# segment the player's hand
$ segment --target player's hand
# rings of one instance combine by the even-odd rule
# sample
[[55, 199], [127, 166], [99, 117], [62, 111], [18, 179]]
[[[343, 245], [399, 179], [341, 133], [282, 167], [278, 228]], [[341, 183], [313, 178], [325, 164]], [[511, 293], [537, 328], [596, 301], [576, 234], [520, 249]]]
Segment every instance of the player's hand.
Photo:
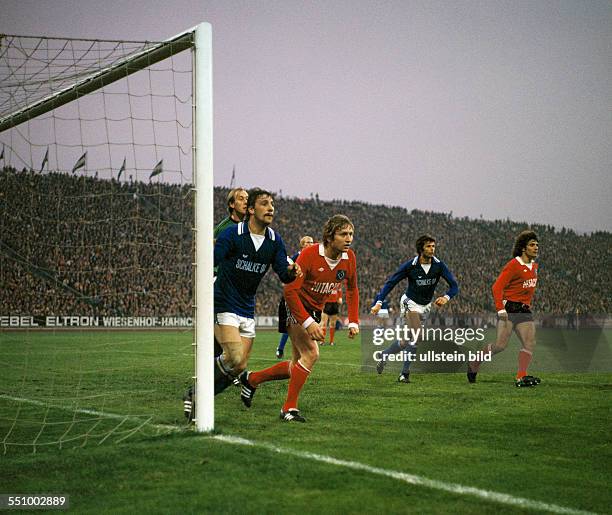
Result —
[[372, 315], [376, 315], [380, 310], [382, 306], [382, 304], [380, 304], [376, 303], [373, 307], [372, 305], [371, 311], [370, 311]]
[[343, 301], [342, 297], [339, 297], [338, 299], [338, 303], [340, 306], [343, 302]]
[[434, 302], [435, 305], [439, 307], [441, 307], [445, 305], [448, 301], [448, 299], [444, 296], [440, 296], [442, 297], [438, 297]]
[[500, 311], [498, 311], [497, 316], [498, 314], [498, 319], [501, 321], [507, 322], [508, 320], [508, 314], [505, 309]]
[[318, 323], [313, 322], [305, 329], [311, 339], [315, 341], [325, 341], [325, 333]]
[[301, 268], [296, 262], [293, 263], [287, 267], [288, 273], [289, 271], [290, 276], [294, 277], [302, 277], [303, 275]]
[[358, 333], [359, 335], [359, 328], [357, 327], [350, 327], [348, 331], [348, 338], [350, 339], [354, 339], [354, 338]]

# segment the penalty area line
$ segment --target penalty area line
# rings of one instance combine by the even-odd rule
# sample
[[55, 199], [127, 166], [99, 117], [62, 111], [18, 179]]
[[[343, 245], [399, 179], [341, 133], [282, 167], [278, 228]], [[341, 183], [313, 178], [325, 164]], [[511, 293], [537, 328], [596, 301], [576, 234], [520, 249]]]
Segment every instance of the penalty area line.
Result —
[[584, 511], [525, 498], [517, 497], [508, 494], [430, 479], [418, 475], [371, 466], [363, 463], [339, 459], [329, 456], [286, 448], [263, 442], [257, 442], [239, 437], [224, 435], [212, 435], [204, 438], [213, 439], [227, 444], [248, 446], [256, 448], [261, 448], [275, 453], [282, 454], [350, 469], [380, 476], [388, 477], [402, 482], [459, 495], [470, 496], [493, 502], [531, 510], [538, 510], [553, 513], [579, 515], [594, 515], [593, 512]]

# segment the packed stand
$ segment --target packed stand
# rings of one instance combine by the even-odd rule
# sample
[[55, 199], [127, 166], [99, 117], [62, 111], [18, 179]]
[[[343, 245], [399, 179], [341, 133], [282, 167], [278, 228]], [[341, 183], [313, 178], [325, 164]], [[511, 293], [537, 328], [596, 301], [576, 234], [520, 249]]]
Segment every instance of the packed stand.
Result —
[[[0, 174], [0, 299], [3, 315], [37, 315], [191, 316], [193, 199], [190, 185], [114, 181], [56, 173], [42, 174], [5, 167]], [[610, 295], [612, 234], [604, 231], [582, 236], [570, 230], [504, 220], [489, 221], [455, 217], [447, 214], [376, 205], [353, 201], [321, 201], [316, 197], [301, 199], [277, 196], [274, 228], [283, 236], [289, 255], [297, 251], [299, 238], [307, 233], [318, 240], [325, 220], [336, 212], [347, 215], [355, 224], [354, 250], [357, 256], [362, 313], [366, 313], [377, 291], [400, 264], [415, 255], [414, 242], [420, 234], [429, 233], [437, 238], [437, 253], [456, 275], [462, 292], [445, 309], [449, 316], [494, 312], [490, 288], [501, 268], [510, 258], [515, 235], [529, 226], [538, 234], [541, 243], [540, 276], [534, 311], [558, 315], [572, 313], [610, 313]], [[257, 315], [275, 315], [283, 288], [274, 274], [267, 274], [259, 289]], [[214, 188], [215, 223], [226, 217], [226, 188]], [[396, 309], [401, 290], [397, 289], [390, 300]], [[595, 281], [586, 276], [588, 270], [600, 271]], [[441, 283], [439, 290], [442, 294], [446, 285]]]

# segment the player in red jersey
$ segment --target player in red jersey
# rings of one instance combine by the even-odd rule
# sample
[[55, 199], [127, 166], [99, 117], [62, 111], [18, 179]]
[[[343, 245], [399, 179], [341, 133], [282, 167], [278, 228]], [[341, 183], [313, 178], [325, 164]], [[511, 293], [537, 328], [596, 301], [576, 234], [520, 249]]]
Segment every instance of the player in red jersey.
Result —
[[349, 320], [348, 337], [352, 339], [359, 333], [359, 299], [355, 255], [350, 248], [353, 239], [354, 227], [351, 221], [345, 215], [334, 215], [325, 223], [322, 242], [303, 249], [297, 261], [304, 275], [283, 289], [287, 307], [287, 328], [292, 344], [293, 356], [291, 361], [280, 362], [266, 369], [255, 372], [244, 372], [240, 377], [242, 385], [241, 399], [246, 406], [250, 406], [257, 387], [262, 383], [273, 380], [289, 379], [288, 393], [280, 414], [281, 420], [289, 421], [306, 422], [298, 409], [298, 397], [319, 356], [319, 348], [317, 342], [324, 339], [324, 333], [319, 324], [321, 311], [330, 293], [339, 287], [345, 280]]
[[[335, 329], [336, 323], [341, 305], [343, 301], [342, 294], [342, 288], [341, 286], [331, 293], [326, 300], [321, 316], [321, 327], [323, 328], [324, 334], [327, 334], [327, 328], [329, 324], [329, 342], [332, 347], [334, 345]], [[323, 345], [324, 341], [320, 343]]]
[[[540, 383], [540, 378], [527, 375], [527, 369], [531, 361], [536, 342], [535, 335], [535, 325], [531, 309], [532, 301], [538, 278], [538, 265], [534, 260], [538, 257], [539, 245], [537, 235], [532, 231], [523, 231], [518, 235], [513, 248], [513, 259], [506, 264], [492, 287], [494, 301], [498, 316], [497, 336], [495, 344], [490, 344], [484, 349], [485, 355], [490, 354], [494, 355], [505, 350], [513, 331], [517, 334], [522, 346], [518, 358], [518, 369], [515, 383], [517, 387], [528, 386], [534, 386]], [[482, 361], [473, 361], [469, 363], [467, 376], [470, 383], [474, 383]]]

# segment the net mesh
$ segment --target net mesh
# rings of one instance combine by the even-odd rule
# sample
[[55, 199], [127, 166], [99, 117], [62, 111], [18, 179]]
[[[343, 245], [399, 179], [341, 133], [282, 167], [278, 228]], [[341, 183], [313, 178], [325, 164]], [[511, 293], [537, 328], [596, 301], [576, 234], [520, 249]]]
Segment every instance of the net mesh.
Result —
[[108, 84], [0, 132], [0, 283], [0, 341], [3, 372], [0, 382], [0, 438], [5, 452], [12, 448], [34, 449], [49, 445], [68, 445], [119, 441], [134, 434], [168, 432], [180, 419], [180, 392], [192, 373], [191, 288], [193, 204], [192, 199], [192, 55], [184, 51], [134, 72], [130, 65], [160, 43], [71, 40], [2, 36], [0, 51], [0, 119], [4, 120], [44, 102], [117, 66], [125, 71]]

